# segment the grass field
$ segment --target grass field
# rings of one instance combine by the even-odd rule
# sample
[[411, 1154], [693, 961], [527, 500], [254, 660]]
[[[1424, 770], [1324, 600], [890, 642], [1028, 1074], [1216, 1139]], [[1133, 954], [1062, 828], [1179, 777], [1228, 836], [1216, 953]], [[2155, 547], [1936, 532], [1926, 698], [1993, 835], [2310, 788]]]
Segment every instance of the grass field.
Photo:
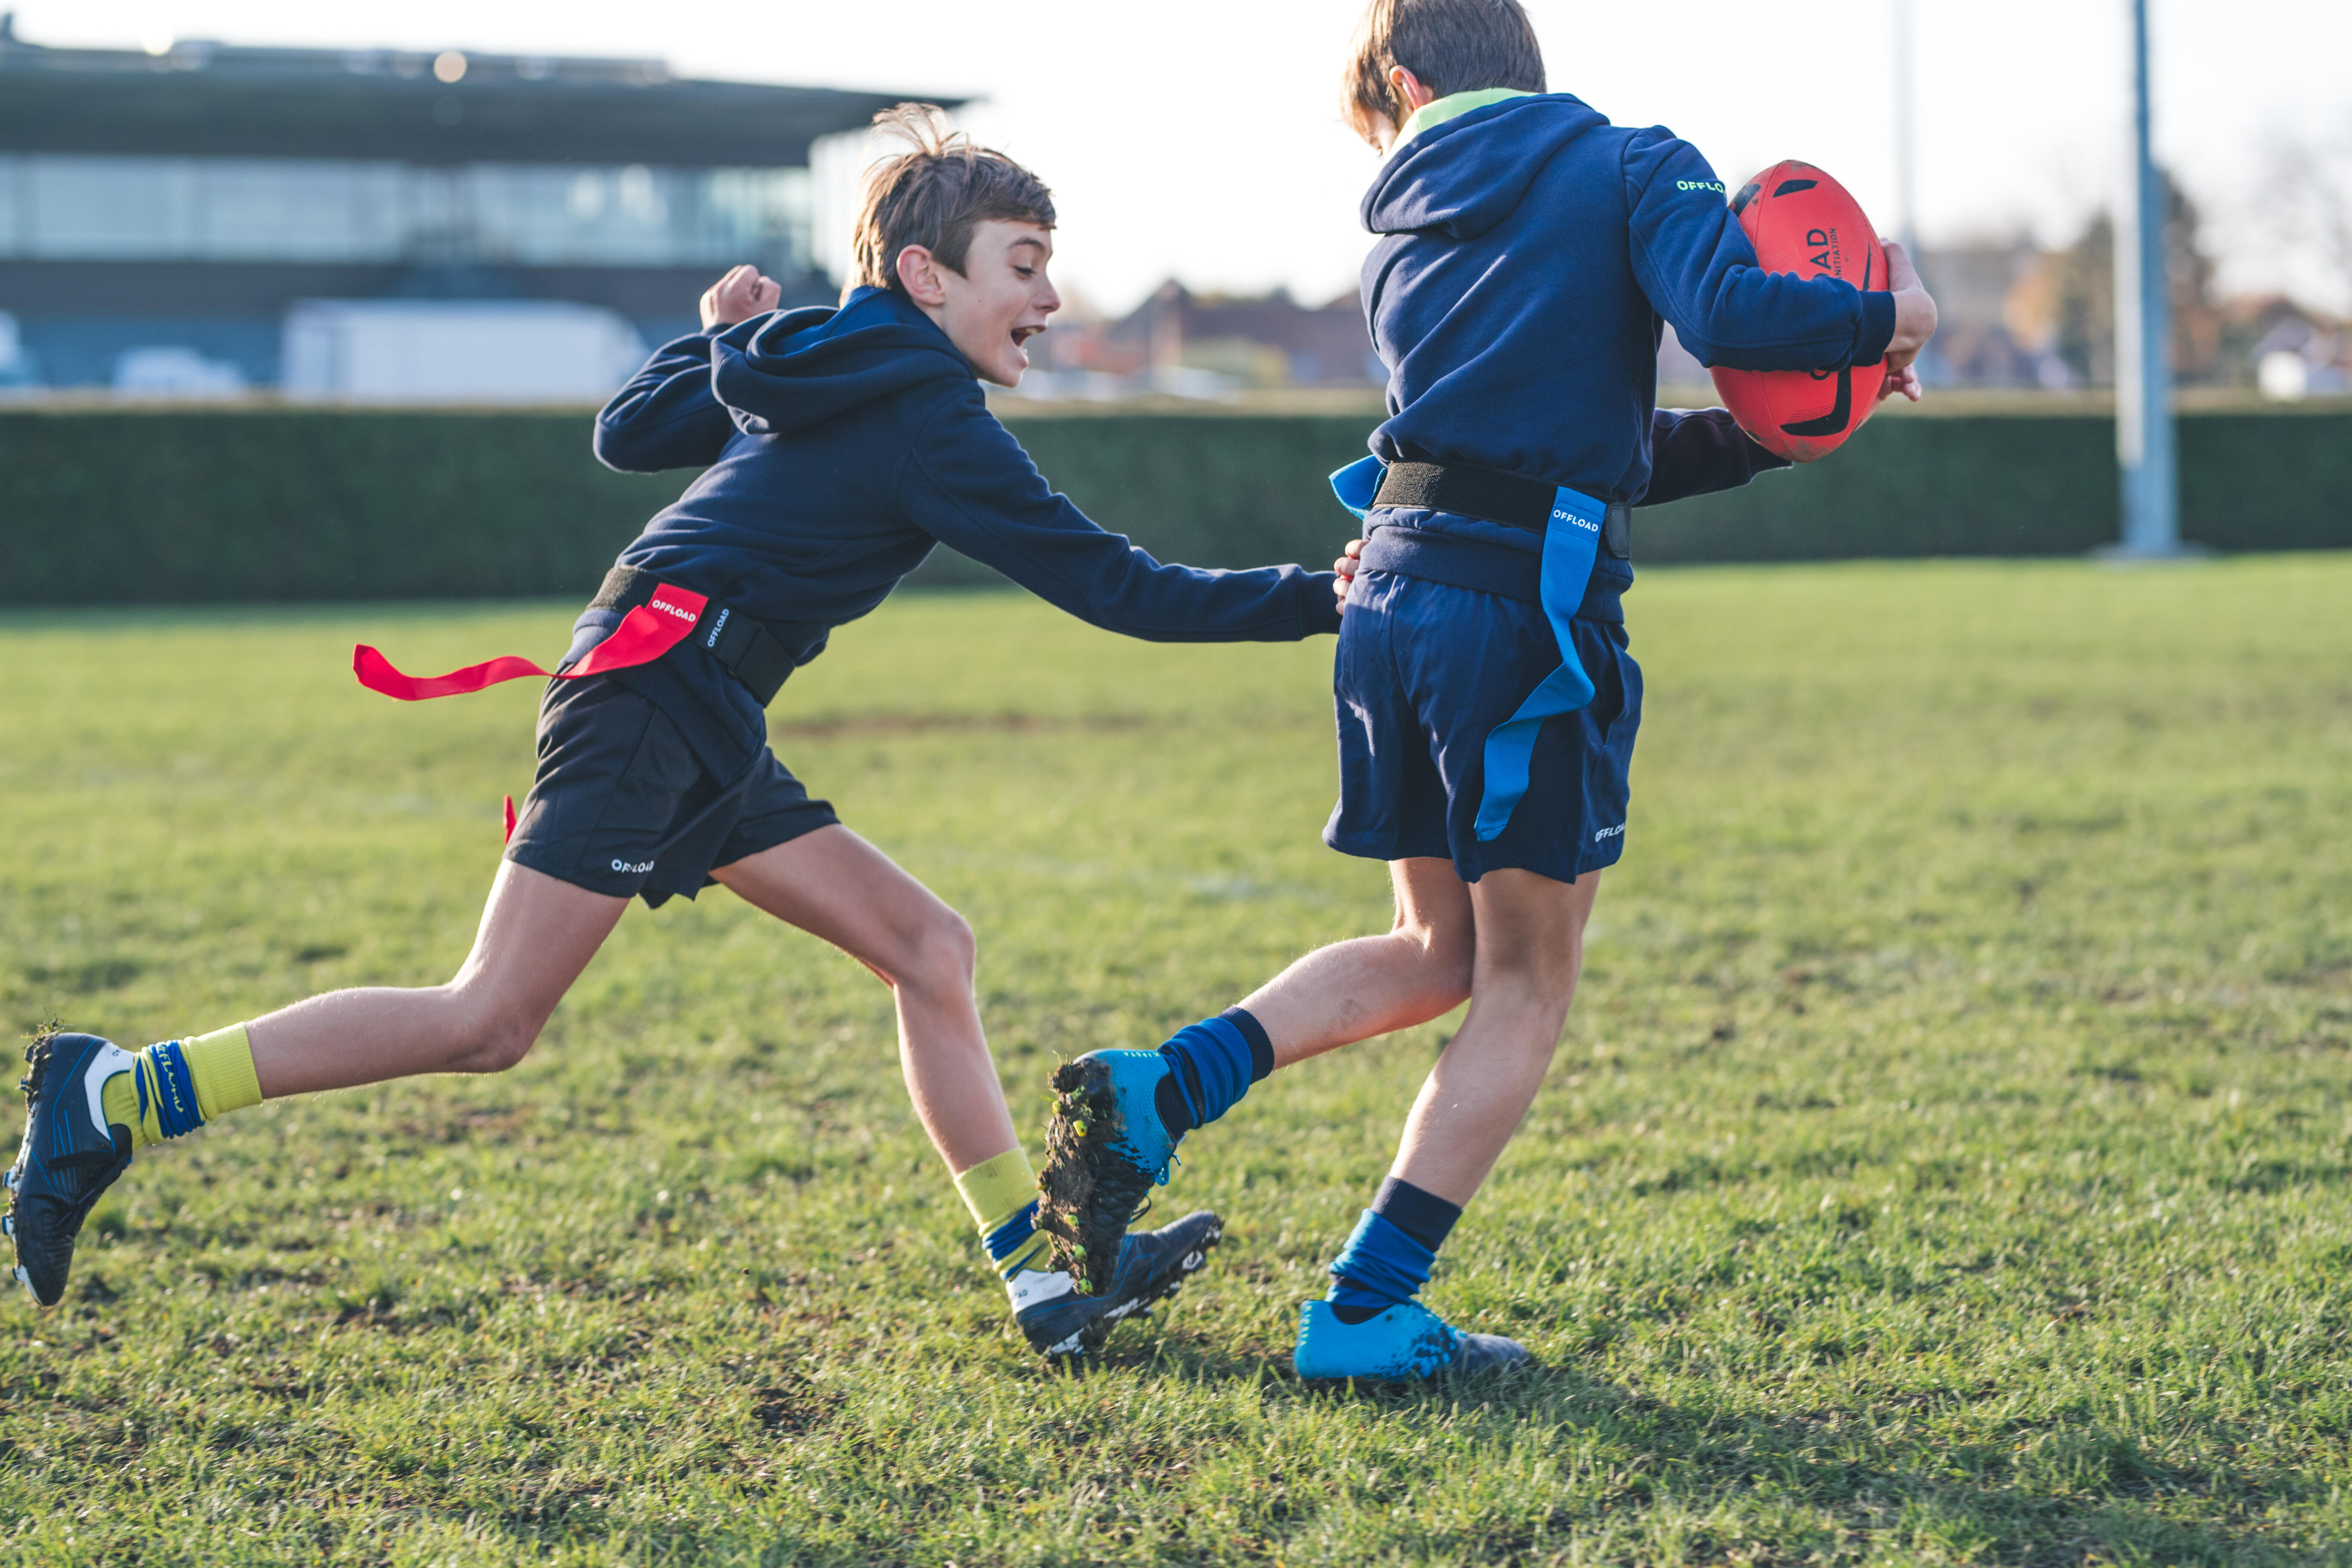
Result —
[[[871, 1563], [2352, 1563], [2352, 557], [2118, 573], [2080, 564], [1654, 572], [1631, 600], [1650, 689], [1627, 860], [1604, 884], [1584, 991], [1544, 1095], [1441, 1262], [1430, 1300], [1462, 1324], [1525, 1337], [1546, 1370], [1472, 1388], [1361, 1396], [1301, 1389], [1286, 1370], [1294, 1314], [1372, 1188], [1444, 1023], [1284, 1074], [1195, 1141], [1166, 1205], [1220, 1208], [1230, 1237], [1202, 1280], [1082, 1380], [1047, 1375], [1024, 1352], [897, 1084], [887, 995], [853, 963], [713, 894], [633, 914], [520, 1070], [264, 1106], [142, 1159], [96, 1215], [65, 1306], [0, 1305], [0, 1562], [632, 1564]], [[530, 689], [409, 709], [360, 692], [344, 671], [358, 636], [415, 669], [562, 644], [569, 606], [0, 617], [0, 1020], [21, 1031], [51, 1016], [131, 1042], [209, 1028], [339, 984], [438, 983], [462, 957], [499, 848], [498, 796], [529, 783]], [[1033, 1146], [1054, 1061], [1097, 1046], [1152, 1044], [1311, 946], [1385, 922], [1385, 876], [1319, 847], [1330, 791], [1328, 647], [1160, 649], [1097, 635], [1026, 600], [996, 596], [903, 600], [851, 629], [776, 704], [776, 748], [821, 794], [972, 919], [992, 1035]]]

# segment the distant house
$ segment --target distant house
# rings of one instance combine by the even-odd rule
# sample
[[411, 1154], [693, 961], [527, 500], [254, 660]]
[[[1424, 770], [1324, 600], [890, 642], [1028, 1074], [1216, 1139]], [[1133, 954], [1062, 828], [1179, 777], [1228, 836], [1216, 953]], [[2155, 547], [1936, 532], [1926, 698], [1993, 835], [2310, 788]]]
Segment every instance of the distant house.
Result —
[[2296, 401], [2314, 395], [2342, 395], [2352, 391], [2352, 329], [2305, 310], [2283, 297], [2272, 297], [2242, 303], [2235, 338], [2253, 340], [2244, 361], [2263, 395], [2276, 401]]
[[1387, 375], [1374, 353], [1360, 302], [1353, 290], [1320, 307], [1301, 306], [1283, 289], [1261, 297], [1197, 295], [1172, 279], [1106, 334], [1108, 346], [1141, 353], [1152, 366], [1179, 365], [1236, 376], [1254, 385], [1358, 386], [1384, 384]]
[[1156, 392], [1205, 397], [1236, 395], [1244, 390], [1281, 388], [1370, 388], [1383, 384], [1387, 375], [1374, 353], [1361, 310], [1353, 291], [1319, 308], [1302, 305], [1283, 289], [1254, 298], [1196, 293], [1171, 279], [1128, 315], [1114, 321], [1094, 315], [1075, 300], [1041, 341], [1037, 364], [1043, 374], [1023, 387], [1033, 395], [1115, 397]]
[[2055, 353], [2057, 322], [2045, 255], [2031, 239], [2020, 238], [1923, 248], [1917, 261], [1923, 280], [1937, 299], [1940, 323], [1924, 367], [1928, 381], [1939, 384], [1983, 387], [2054, 387], [2068, 384], [2072, 374]]

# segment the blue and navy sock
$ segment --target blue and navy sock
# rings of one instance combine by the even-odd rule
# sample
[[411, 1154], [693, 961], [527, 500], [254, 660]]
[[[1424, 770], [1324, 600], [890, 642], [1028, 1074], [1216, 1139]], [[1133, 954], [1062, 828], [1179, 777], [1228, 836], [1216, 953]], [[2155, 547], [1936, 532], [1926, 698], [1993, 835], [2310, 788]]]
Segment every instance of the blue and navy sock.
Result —
[[1171, 1069], [1155, 1091], [1155, 1107], [1170, 1134], [1176, 1137], [1217, 1120], [1241, 1100], [1252, 1084], [1267, 1077], [1274, 1068], [1274, 1052], [1268, 1034], [1253, 1016], [1239, 1006], [1180, 1031], [1160, 1048]]
[[1384, 1181], [1370, 1209], [1364, 1211], [1347, 1246], [1329, 1267], [1334, 1281], [1328, 1298], [1342, 1323], [1358, 1324], [1413, 1296], [1428, 1279], [1437, 1252], [1462, 1215], [1461, 1207], [1392, 1175]]

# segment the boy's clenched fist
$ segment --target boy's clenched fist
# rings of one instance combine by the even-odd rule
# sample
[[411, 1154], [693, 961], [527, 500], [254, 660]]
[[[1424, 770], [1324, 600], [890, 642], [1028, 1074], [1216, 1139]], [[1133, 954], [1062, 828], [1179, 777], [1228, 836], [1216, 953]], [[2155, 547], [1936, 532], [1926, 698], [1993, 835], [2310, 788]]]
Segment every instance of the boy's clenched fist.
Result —
[[756, 267], [745, 263], [731, 268], [702, 296], [699, 304], [700, 320], [706, 331], [733, 324], [776, 309], [781, 300], [781, 285], [761, 274]]

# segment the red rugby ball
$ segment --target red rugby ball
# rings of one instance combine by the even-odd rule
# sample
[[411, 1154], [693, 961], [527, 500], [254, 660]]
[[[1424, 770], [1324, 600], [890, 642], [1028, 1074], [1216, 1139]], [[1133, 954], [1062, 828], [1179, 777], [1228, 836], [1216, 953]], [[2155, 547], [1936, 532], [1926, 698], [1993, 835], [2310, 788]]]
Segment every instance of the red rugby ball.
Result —
[[[1853, 196], [1829, 174], [1806, 163], [1787, 160], [1758, 174], [1733, 198], [1732, 208], [1766, 272], [1840, 278], [1864, 290], [1887, 288], [1887, 262], [1875, 230]], [[1836, 448], [1875, 413], [1885, 375], [1884, 358], [1871, 364], [1809, 371], [1757, 372], [1717, 367], [1710, 372], [1718, 394], [1741, 427], [1766, 449], [1801, 464], [1817, 460]]]

